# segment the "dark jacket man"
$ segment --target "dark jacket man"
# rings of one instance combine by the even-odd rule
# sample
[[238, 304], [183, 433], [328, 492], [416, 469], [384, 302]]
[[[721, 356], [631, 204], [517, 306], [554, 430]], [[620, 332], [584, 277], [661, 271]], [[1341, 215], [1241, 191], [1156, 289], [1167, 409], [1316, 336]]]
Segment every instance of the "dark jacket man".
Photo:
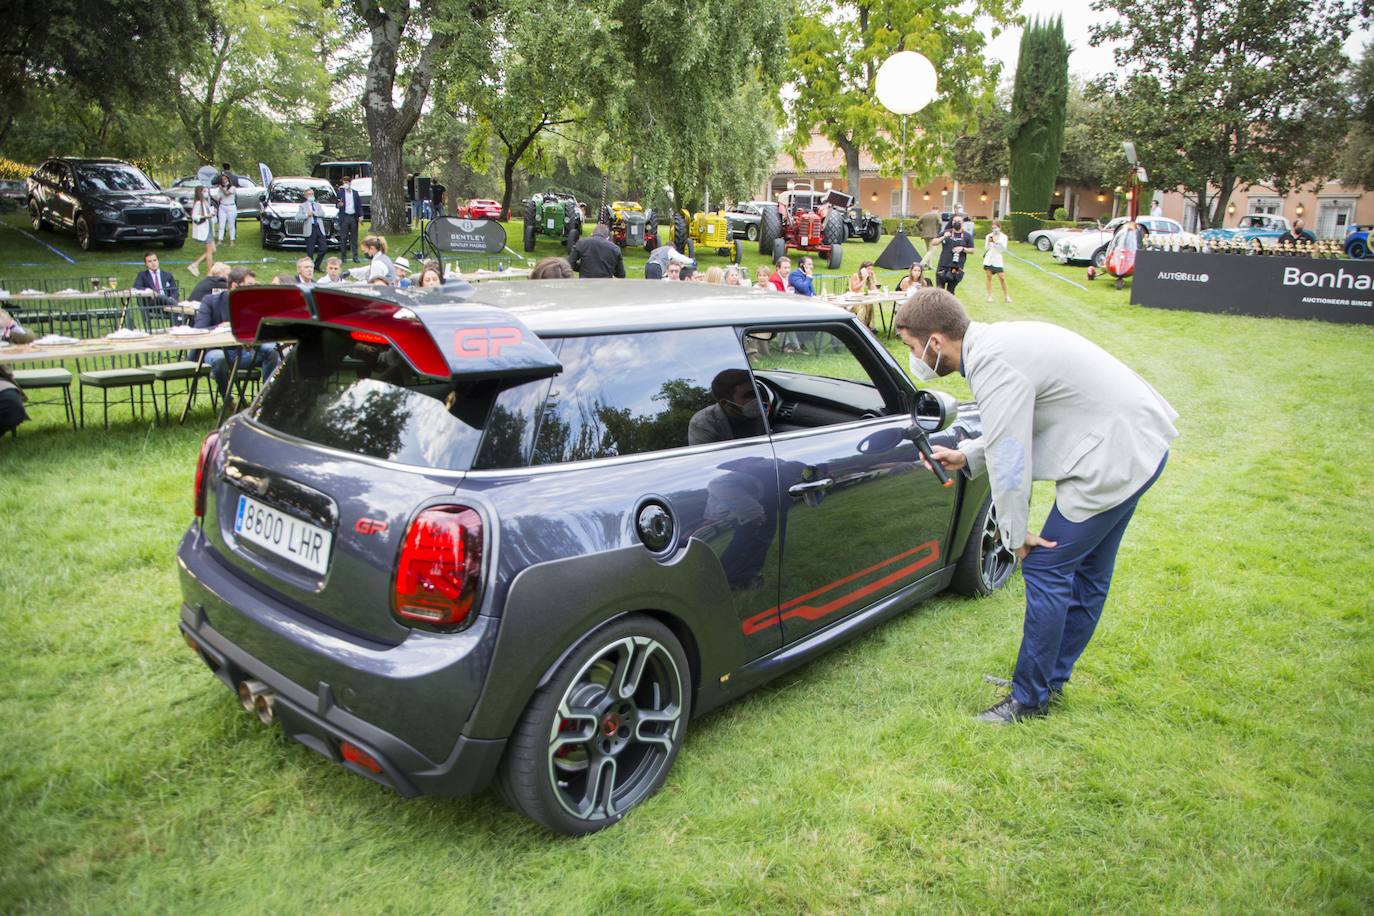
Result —
[[622, 250], [609, 239], [609, 229], [603, 224], [598, 224], [591, 236], [581, 239], [574, 247], [569, 259], [571, 265], [581, 278], [626, 278]]
[[134, 290], [152, 290], [159, 294], [158, 301], [174, 303], [179, 301], [179, 292], [176, 280], [170, 272], [161, 269], [157, 254], [149, 252], [144, 259], [145, 269], [137, 274], [133, 284]]

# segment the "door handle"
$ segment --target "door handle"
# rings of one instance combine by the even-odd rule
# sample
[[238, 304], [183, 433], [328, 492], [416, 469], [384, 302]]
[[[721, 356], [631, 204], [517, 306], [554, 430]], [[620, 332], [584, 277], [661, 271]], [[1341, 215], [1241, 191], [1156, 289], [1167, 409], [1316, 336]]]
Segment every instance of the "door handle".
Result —
[[818, 480], [795, 484], [788, 488], [789, 495], [796, 497], [802, 497], [809, 493], [822, 491], [830, 489], [834, 484], [833, 478], [823, 478]]

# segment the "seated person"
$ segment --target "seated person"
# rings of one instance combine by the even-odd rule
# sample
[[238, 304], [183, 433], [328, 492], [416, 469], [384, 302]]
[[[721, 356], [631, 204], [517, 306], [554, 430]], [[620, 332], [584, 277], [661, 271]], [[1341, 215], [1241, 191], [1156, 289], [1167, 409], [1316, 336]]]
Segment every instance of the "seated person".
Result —
[[158, 254], [149, 251], [144, 257], [145, 269], [138, 273], [133, 283], [133, 290], [150, 290], [158, 294], [152, 301], [158, 304], [176, 304], [179, 300], [179, 290], [175, 279], [171, 273], [160, 268]]
[[915, 262], [911, 266], [907, 275], [898, 282], [896, 290], [901, 292], [914, 291], [919, 288], [932, 286], [931, 282], [923, 276], [924, 268], [920, 262]]
[[856, 272], [850, 276], [848, 285], [849, 293], [865, 293], [878, 291], [883, 288], [877, 283], [872, 261], [863, 261]]
[[678, 280], [683, 281], [695, 281], [700, 276], [693, 265], [685, 265], [680, 267]]
[[[194, 321], [194, 327], [212, 329], [229, 321], [229, 301], [228, 292], [241, 286], [250, 286], [256, 284], [256, 276], [251, 269], [242, 267], [232, 269], [228, 278], [228, 289], [213, 293], [201, 302]], [[260, 367], [263, 380], [267, 380], [276, 368], [280, 359], [276, 347], [271, 345], [258, 345], [241, 359], [238, 368], [242, 370], [256, 366]], [[226, 396], [229, 385], [229, 371], [232, 354], [224, 349], [205, 350], [204, 360], [210, 369], [221, 396]], [[291, 282], [293, 278], [287, 277], [287, 284]]]
[[344, 282], [342, 260], [338, 257], [330, 257], [325, 263], [325, 275], [316, 280], [316, 285], [330, 285]]
[[309, 285], [315, 282], [315, 271], [313, 260], [309, 257], [300, 257], [296, 263], [296, 274], [294, 280], [295, 284], [305, 285]]
[[788, 275], [787, 282], [795, 294], [806, 296], [816, 296], [812, 272], [812, 259], [808, 256], [803, 256], [799, 259], [798, 266]]
[[[24, 406], [25, 396], [15, 382], [11, 370], [6, 366], [0, 366], [0, 435], [7, 433], [29, 419]], [[17, 345], [29, 343], [33, 340], [33, 335], [25, 329], [4, 310], [0, 308], [0, 339]]]
[[775, 292], [786, 292], [790, 291], [787, 280], [791, 270], [791, 260], [785, 254], [775, 260], [775, 270], [767, 277]]
[[530, 279], [535, 280], [558, 279], [572, 279], [574, 276], [572, 267], [566, 259], [558, 256], [548, 256], [539, 260], [531, 270]]
[[200, 302], [211, 293], [218, 290], [227, 289], [227, 279], [231, 268], [227, 262], [215, 262], [210, 268], [206, 276], [199, 281], [193, 289], [189, 297], [189, 301]]
[[712, 382], [711, 392], [716, 402], [697, 412], [689, 422], [688, 445], [694, 445], [763, 435], [767, 432], [762, 416], [762, 406], [750, 372], [744, 369], [728, 369], [719, 373]]

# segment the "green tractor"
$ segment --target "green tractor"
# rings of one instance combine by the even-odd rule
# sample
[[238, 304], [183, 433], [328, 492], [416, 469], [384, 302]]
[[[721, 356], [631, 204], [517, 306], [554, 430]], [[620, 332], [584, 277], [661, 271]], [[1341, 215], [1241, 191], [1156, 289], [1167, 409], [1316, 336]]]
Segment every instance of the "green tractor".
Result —
[[583, 214], [576, 200], [569, 195], [547, 191], [534, 194], [525, 202], [523, 244], [525, 252], [532, 252], [540, 235], [558, 239], [570, 253], [581, 236]]
[[732, 236], [731, 226], [724, 212], [699, 212], [692, 216], [685, 209], [673, 213], [673, 246], [690, 258], [696, 259], [696, 248], [713, 249], [719, 254], [729, 257], [732, 263], [740, 263], [743, 251], [742, 243]]

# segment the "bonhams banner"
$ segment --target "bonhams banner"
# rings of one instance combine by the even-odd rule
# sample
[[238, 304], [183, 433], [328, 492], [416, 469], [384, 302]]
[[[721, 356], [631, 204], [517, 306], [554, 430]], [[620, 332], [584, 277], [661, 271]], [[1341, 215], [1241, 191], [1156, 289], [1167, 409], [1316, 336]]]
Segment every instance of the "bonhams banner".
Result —
[[1146, 249], [1139, 252], [1132, 282], [1131, 302], [1149, 307], [1342, 322], [1374, 324], [1374, 260], [1357, 261], [1275, 256], [1157, 252]]

